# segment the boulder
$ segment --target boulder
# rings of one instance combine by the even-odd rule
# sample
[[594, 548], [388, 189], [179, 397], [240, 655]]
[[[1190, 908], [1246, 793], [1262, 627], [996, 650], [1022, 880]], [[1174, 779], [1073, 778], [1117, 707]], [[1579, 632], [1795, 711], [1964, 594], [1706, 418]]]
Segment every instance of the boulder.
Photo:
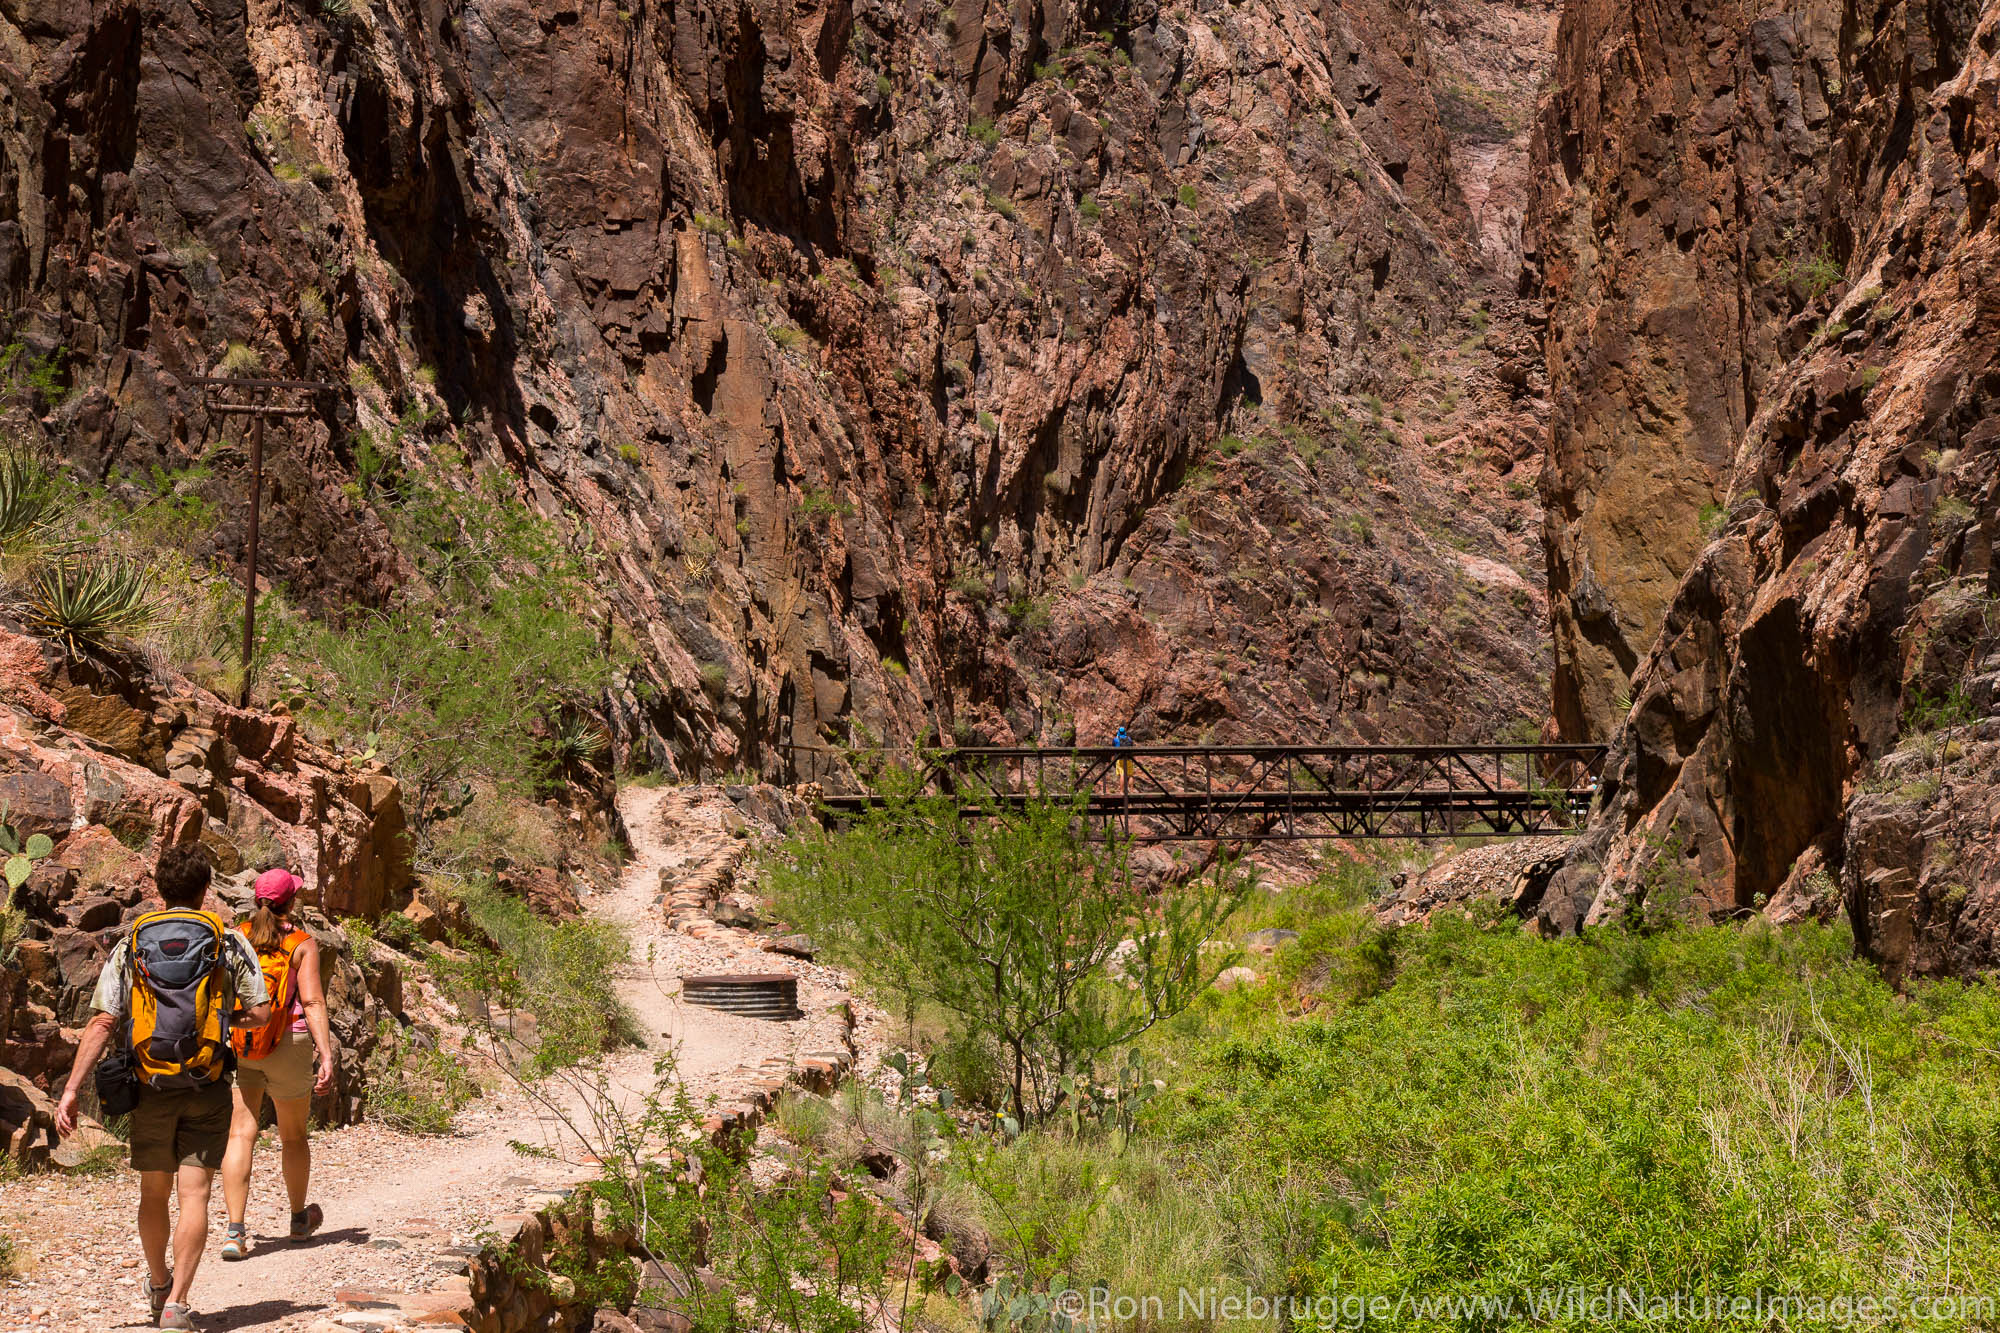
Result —
[[419, 937], [428, 943], [439, 943], [445, 938], [446, 932], [444, 923], [437, 913], [420, 901], [413, 901], [401, 910], [401, 914], [411, 922]]
[[1245, 947], [1253, 952], [1265, 955], [1272, 955], [1285, 943], [1299, 938], [1299, 932], [1287, 929], [1269, 928], [1252, 932], [1245, 937]]
[[503, 891], [523, 899], [538, 913], [551, 919], [564, 920], [580, 914], [582, 906], [560, 871], [548, 866], [510, 866], [498, 872], [497, 883]]
[[66, 912], [69, 922], [75, 929], [87, 932], [96, 932], [119, 924], [124, 912], [123, 904], [109, 896], [98, 895], [81, 899], [70, 905]]
[[6, 1158], [21, 1169], [32, 1170], [45, 1166], [56, 1143], [54, 1107], [49, 1098], [26, 1077], [12, 1070], [0, 1068], [0, 1144]]
[[58, 842], [71, 832], [74, 814], [69, 784], [47, 772], [16, 772], [0, 775], [0, 810], [4, 810], [6, 822], [20, 839], [43, 833]]

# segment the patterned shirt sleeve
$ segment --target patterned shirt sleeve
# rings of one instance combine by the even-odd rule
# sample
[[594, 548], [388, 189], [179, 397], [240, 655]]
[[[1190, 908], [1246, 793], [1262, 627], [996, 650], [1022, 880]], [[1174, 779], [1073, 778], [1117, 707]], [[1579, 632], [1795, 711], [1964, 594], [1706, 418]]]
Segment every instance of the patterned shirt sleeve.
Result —
[[260, 961], [242, 932], [231, 929], [227, 934], [231, 970], [240, 1005], [245, 1009], [252, 1009], [271, 1000]]
[[100, 973], [92, 1001], [93, 1010], [121, 1019], [126, 1018], [129, 1001], [128, 939], [121, 938], [108, 957]]

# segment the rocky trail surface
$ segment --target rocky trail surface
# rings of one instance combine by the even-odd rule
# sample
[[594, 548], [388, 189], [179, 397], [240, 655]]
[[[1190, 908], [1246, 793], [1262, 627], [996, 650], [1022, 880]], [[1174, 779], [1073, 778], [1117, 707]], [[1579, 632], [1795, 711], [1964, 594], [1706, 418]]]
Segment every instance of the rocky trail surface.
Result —
[[[203, 1330], [398, 1329], [417, 1323], [451, 1326], [450, 1313], [466, 1304], [466, 1260], [485, 1235], [549, 1201], [587, 1175], [578, 1143], [552, 1108], [579, 1109], [575, 1091], [545, 1083], [542, 1102], [497, 1074], [447, 1137], [420, 1137], [368, 1122], [315, 1135], [313, 1194], [328, 1216], [323, 1232], [302, 1246], [288, 1243], [275, 1140], [260, 1144], [249, 1221], [256, 1249], [244, 1263], [221, 1261], [222, 1200], [216, 1189], [209, 1246], [192, 1297]], [[728, 826], [742, 821], [714, 789], [627, 789], [619, 799], [634, 851], [617, 891], [586, 903], [587, 912], [622, 925], [631, 940], [630, 960], [618, 980], [646, 1046], [625, 1048], [605, 1063], [606, 1082], [629, 1110], [653, 1085], [654, 1063], [670, 1051], [695, 1101], [726, 1108], [808, 1053], [838, 1050], [853, 1036], [837, 1006], [848, 998], [838, 972], [763, 951], [759, 937], [681, 909], [668, 925], [667, 906], [725, 890], [749, 845]], [[0, 1212], [21, 1249], [22, 1279], [0, 1289], [0, 1330], [95, 1330], [146, 1326], [141, 1261], [133, 1228], [135, 1179], [122, 1169], [98, 1178], [35, 1175], [0, 1184]], [[711, 971], [795, 971], [805, 1019], [781, 1024], [682, 1005], [678, 979]], [[522, 1155], [514, 1142], [547, 1148], [554, 1157]]]

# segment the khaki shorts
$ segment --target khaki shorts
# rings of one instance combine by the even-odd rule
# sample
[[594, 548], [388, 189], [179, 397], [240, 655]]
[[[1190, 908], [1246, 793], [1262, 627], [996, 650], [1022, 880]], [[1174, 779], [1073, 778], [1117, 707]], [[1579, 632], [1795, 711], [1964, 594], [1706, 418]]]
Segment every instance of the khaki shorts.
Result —
[[226, 1078], [212, 1085], [194, 1090], [159, 1091], [142, 1087], [130, 1119], [130, 1159], [133, 1169], [142, 1172], [173, 1172], [183, 1165], [215, 1170], [221, 1166], [234, 1109], [229, 1082]]
[[266, 1091], [275, 1100], [294, 1100], [311, 1096], [314, 1077], [315, 1051], [309, 1034], [287, 1031], [269, 1057], [260, 1061], [239, 1059], [236, 1078], [249, 1106], [260, 1107]]

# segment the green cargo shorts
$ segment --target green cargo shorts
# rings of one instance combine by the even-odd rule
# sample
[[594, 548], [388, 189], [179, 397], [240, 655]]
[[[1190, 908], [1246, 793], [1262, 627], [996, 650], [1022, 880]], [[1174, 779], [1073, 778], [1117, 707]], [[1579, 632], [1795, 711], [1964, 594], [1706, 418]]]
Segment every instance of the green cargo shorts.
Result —
[[160, 1091], [142, 1087], [130, 1120], [130, 1161], [133, 1169], [142, 1172], [173, 1172], [183, 1165], [219, 1170], [226, 1149], [233, 1108], [231, 1081], [226, 1077], [211, 1086], [190, 1090]]

